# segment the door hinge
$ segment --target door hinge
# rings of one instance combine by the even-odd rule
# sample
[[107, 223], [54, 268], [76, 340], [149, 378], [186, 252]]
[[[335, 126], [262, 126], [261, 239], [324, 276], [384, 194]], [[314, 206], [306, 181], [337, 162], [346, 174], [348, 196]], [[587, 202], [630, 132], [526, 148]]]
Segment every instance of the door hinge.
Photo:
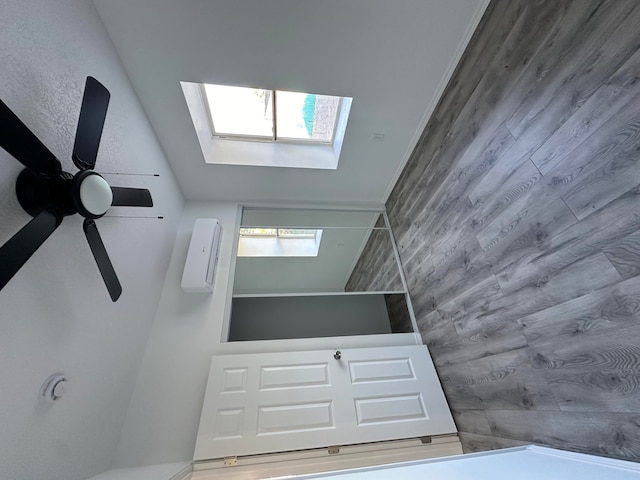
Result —
[[229, 457], [224, 457], [223, 462], [224, 466], [236, 466], [237, 464], [237, 456], [231, 456]]
[[338, 446], [329, 446], [328, 449], [328, 453], [331, 455], [338, 454], [340, 451], [340, 447]]

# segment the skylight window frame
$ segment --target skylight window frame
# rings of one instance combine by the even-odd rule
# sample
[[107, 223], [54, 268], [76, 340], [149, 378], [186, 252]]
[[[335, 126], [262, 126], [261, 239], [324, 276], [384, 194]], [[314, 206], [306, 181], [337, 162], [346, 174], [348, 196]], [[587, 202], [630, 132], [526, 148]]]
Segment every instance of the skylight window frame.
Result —
[[305, 145], [322, 145], [333, 146], [336, 138], [340, 114], [343, 104], [343, 97], [337, 96], [339, 99], [335, 115], [333, 121], [331, 140], [327, 141], [318, 139], [303, 139], [288, 137], [278, 137], [277, 132], [277, 90], [261, 89], [271, 93], [273, 100], [271, 103], [272, 109], [272, 135], [268, 136], [243, 134], [236, 134], [220, 133], [216, 132], [209, 102], [205, 87], [205, 84], [199, 84], [199, 90], [203, 105], [207, 116], [208, 124], [212, 139], [259, 142], [266, 143], [283, 143]]
[[[322, 229], [316, 229], [296, 227], [240, 227], [240, 237], [247, 238], [268, 238], [291, 239], [312, 239], [317, 238], [318, 231]], [[285, 233], [286, 230], [306, 230], [306, 233]], [[265, 230], [274, 232], [254, 232], [248, 233], [247, 230], [259, 230], [257, 229]]]

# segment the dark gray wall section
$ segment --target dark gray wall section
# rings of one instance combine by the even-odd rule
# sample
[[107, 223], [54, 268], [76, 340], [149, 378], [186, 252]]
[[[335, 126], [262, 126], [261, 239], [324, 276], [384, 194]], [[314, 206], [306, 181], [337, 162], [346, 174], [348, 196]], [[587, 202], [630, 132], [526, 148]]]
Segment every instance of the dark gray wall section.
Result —
[[386, 294], [384, 295], [391, 327], [392, 333], [413, 333], [413, 328], [410, 315], [406, 301], [405, 294]]
[[379, 334], [391, 333], [384, 295], [374, 295], [310, 296], [233, 298], [229, 341], [265, 340]]

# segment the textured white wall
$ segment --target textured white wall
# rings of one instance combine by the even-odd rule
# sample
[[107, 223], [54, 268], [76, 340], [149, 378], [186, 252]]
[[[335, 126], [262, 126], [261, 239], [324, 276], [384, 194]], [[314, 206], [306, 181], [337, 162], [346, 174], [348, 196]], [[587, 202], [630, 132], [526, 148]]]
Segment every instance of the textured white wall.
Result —
[[[160, 178], [106, 176], [114, 185], [150, 187], [156, 206], [152, 209], [116, 209], [111, 213], [165, 215], [165, 220], [105, 218], [97, 222], [125, 292], [115, 305], [109, 298], [84, 237], [79, 216], [68, 218], [0, 293], [0, 478], [81, 480], [110, 468], [162, 287], [183, 202], [182, 197], [160, 147], [92, 3], [84, 0], [0, 0], [0, 96], [58, 157], [67, 171], [74, 172], [71, 154], [85, 77], [92, 74], [106, 85], [112, 95], [96, 169], [103, 172], [160, 172]], [[2, 150], [0, 154], [0, 245], [31, 218], [21, 210], [14, 193], [14, 181], [22, 166]], [[63, 399], [50, 404], [39, 400], [39, 387], [50, 374], [60, 371], [71, 380]]]

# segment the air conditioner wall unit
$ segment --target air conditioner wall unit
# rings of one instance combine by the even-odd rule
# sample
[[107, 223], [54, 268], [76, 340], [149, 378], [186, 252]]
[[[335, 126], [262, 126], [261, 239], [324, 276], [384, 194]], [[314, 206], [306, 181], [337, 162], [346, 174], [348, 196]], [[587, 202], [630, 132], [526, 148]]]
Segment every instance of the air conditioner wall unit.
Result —
[[221, 225], [217, 219], [196, 219], [191, 238], [181, 284], [182, 290], [186, 293], [211, 293], [213, 289], [218, 258], [219, 247], [222, 234]]

